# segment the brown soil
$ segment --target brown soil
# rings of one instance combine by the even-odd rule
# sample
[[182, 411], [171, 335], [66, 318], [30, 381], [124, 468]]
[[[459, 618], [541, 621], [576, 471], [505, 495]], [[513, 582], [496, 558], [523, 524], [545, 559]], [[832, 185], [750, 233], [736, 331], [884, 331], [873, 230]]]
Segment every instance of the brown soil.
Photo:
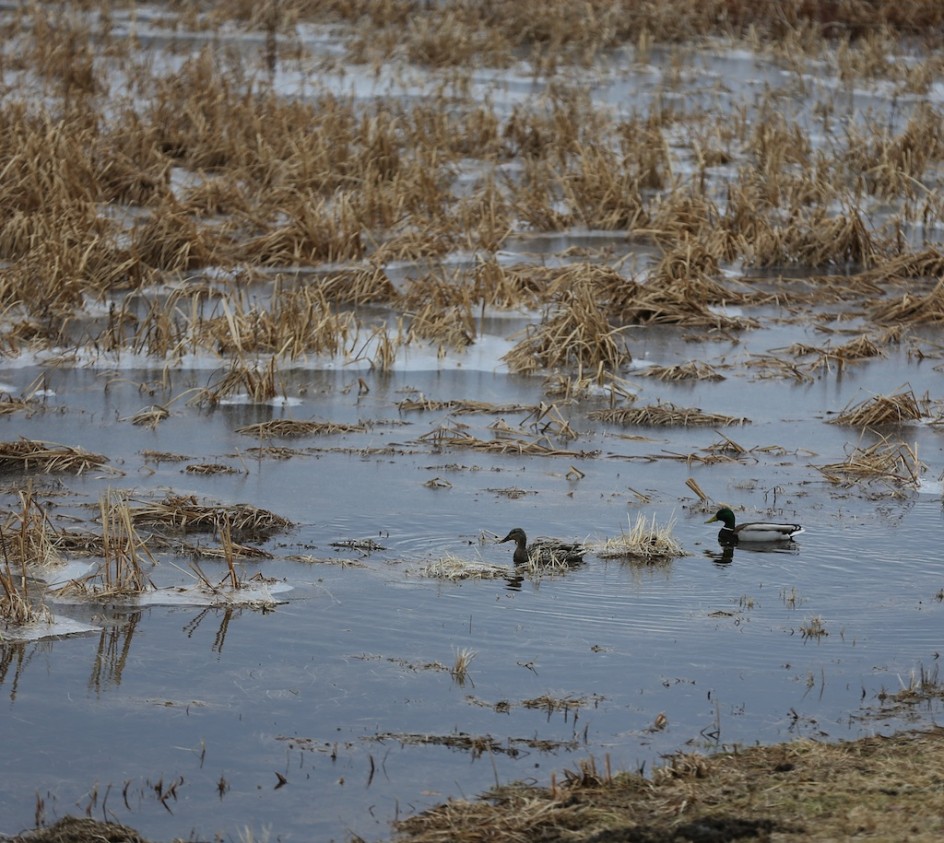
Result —
[[682, 754], [671, 757], [650, 779], [634, 774], [608, 775], [587, 762], [576, 772], [566, 772], [564, 783], [545, 788], [510, 786], [498, 788], [476, 801], [452, 801], [397, 823], [396, 842], [407, 843], [502, 841], [568, 841], [572, 843], [762, 840], [825, 840], [938, 841], [944, 834], [944, 728], [830, 745], [806, 740], [710, 756]]

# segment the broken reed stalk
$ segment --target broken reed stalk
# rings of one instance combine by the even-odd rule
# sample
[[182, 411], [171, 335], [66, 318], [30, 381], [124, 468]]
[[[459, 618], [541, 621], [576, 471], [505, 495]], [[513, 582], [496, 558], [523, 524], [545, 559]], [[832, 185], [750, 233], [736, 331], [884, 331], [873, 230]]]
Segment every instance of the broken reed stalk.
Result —
[[6, 527], [14, 526], [16, 531], [3, 540], [3, 551], [6, 557], [26, 565], [48, 566], [61, 560], [56, 548], [57, 540], [57, 532], [53, 527], [44, 508], [37, 501], [30, 482], [25, 490], [19, 491], [20, 511], [13, 515], [12, 522], [8, 521]]
[[27, 556], [21, 552], [19, 562], [19, 571], [14, 571], [14, 566], [7, 552], [7, 542], [5, 533], [0, 526], [0, 545], [4, 557], [3, 568], [0, 572], [0, 587], [3, 591], [0, 595], [0, 622], [4, 627], [19, 626], [37, 622], [48, 622], [51, 616], [44, 603], [35, 601], [30, 595], [28, 585]]
[[702, 489], [696, 480], [690, 477], [686, 481], [685, 485], [693, 492], [695, 493], [698, 498], [700, 503], [703, 507], [709, 502], [710, 498]]
[[142, 569], [142, 556], [154, 564], [154, 560], [134, 526], [132, 513], [127, 501], [123, 495], [110, 490], [100, 497], [102, 532], [103, 562], [101, 573], [102, 583], [101, 592], [107, 594], [139, 594], [153, 587]]
[[219, 536], [221, 546], [227, 566], [231, 587], [235, 590], [241, 588], [241, 583], [235, 567], [235, 562], [236, 554], [233, 543], [231, 527], [228, 518], [223, 517], [217, 527], [217, 531]]

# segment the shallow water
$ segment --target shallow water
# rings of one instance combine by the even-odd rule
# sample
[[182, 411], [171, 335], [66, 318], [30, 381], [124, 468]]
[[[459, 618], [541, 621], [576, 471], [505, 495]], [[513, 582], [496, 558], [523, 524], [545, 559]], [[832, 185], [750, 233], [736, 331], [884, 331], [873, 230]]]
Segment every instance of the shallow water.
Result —
[[[781, 451], [755, 451], [756, 462], [694, 466], [666, 454], [690, 454], [719, 441], [719, 432], [694, 428], [624, 430], [586, 421], [587, 405], [561, 406], [586, 432], [568, 447], [598, 454], [581, 459], [501, 456], [431, 447], [419, 437], [443, 423], [446, 414], [396, 412], [407, 386], [437, 399], [537, 402], [541, 382], [493, 371], [412, 371], [381, 376], [362, 372], [371, 392], [358, 398], [347, 371], [298, 371], [286, 391], [304, 395], [296, 408], [229, 406], [206, 412], [175, 403], [171, 417], [152, 432], [123, 421], [143, 405], [136, 383], [152, 381], [153, 372], [128, 371], [104, 393], [99, 372], [59, 369], [48, 372], [53, 396], [44, 412], [0, 420], [4, 440], [23, 434], [104, 452], [125, 475], [36, 478], [41, 498], [58, 517], [94, 502], [107, 487], [131, 489], [144, 500], [163, 489], [229, 503], [252, 502], [293, 520], [297, 527], [267, 542], [276, 559], [242, 565], [247, 576], [259, 570], [294, 587], [276, 609], [53, 604], [58, 614], [99, 627], [100, 632], [3, 646], [5, 781], [0, 807], [6, 833], [30, 825], [38, 797], [48, 817], [84, 810], [129, 822], [150, 837], [236, 835], [245, 827], [290, 839], [382, 838], [391, 819], [456, 794], [472, 796], [498, 781], [547, 777], [589, 754], [618, 768], [651, 769], [663, 753], [809, 736], [837, 741], [935, 719], [938, 704], [901, 716], [870, 716], [883, 690], [894, 693], [919, 670], [934, 670], [941, 640], [940, 564], [936, 550], [944, 516], [939, 496], [908, 493], [899, 499], [830, 487], [813, 465], [841, 460], [856, 435], [823, 419], [870, 389], [880, 393], [908, 379], [917, 393], [933, 385], [928, 369], [897, 354], [801, 387], [751, 376], [740, 367], [728, 380], [683, 387], [638, 377], [639, 398], [746, 414], [753, 423], [723, 431], [747, 450], [779, 444]], [[492, 541], [517, 524], [532, 532], [591, 539], [618, 535], [639, 512], [667, 523], [690, 555], [654, 567], [589, 558], [567, 575], [514, 579], [509, 547]], [[737, 548], [727, 560], [684, 481], [693, 476], [712, 497], [747, 507], [743, 516], [777, 514], [807, 526], [793, 550], [766, 552]], [[365, 433], [285, 440], [300, 452], [287, 460], [251, 458], [254, 440], [235, 432], [237, 426], [280, 415], [338, 421], [380, 420]], [[509, 578], [453, 583], [425, 578], [422, 569], [446, 553], [509, 566]], [[168, 451], [239, 467], [241, 474], [200, 478], [182, 472], [186, 462], [154, 462], [144, 451]], [[665, 331], [643, 344], [661, 361], [682, 352], [716, 364], [730, 349], [682, 346]], [[942, 464], [940, 434], [918, 424], [901, 432], [937, 474]], [[778, 346], [803, 330], [779, 327], [751, 332], [733, 353]], [[417, 735], [443, 739], [463, 734], [495, 741], [485, 752], [414, 742]], [[330, 548], [330, 541], [372, 537], [386, 548], [366, 555]], [[524, 706], [545, 695], [580, 700], [564, 712]], [[463, 686], [447, 670], [462, 649], [475, 651]], [[158, 585], [186, 579], [164, 558], [152, 575]], [[293, 561], [294, 553], [356, 561], [357, 567]], [[171, 393], [206, 379], [206, 372], [175, 373]], [[484, 438], [491, 415], [460, 417]], [[36, 371], [7, 372], [12, 387], [26, 387]], [[821, 619], [827, 636], [803, 636], [813, 618]], [[203, 560], [200, 567], [222, 578], [223, 563]], [[433, 476], [449, 481], [450, 488], [423, 487]], [[572, 464], [586, 476], [567, 479]], [[660, 712], [668, 726], [652, 730]]]
[[[838, 741], [932, 722], [941, 715], [938, 700], [907, 710], [882, 708], [879, 695], [907, 687], [922, 670], [936, 676], [942, 630], [941, 494], [874, 486], [834, 487], [816, 470], [879, 438], [825, 422], [848, 405], [907, 386], [939, 399], [938, 364], [892, 344], [885, 357], [821, 372], [808, 383], [764, 376], [757, 357], [799, 342], [821, 346], [861, 323], [762, 307], [750, 312], [764, 327], [726, 335], [661, 327], [629, 328], [625, 338], [638, 364], [703, 361], [721, 370], [726, 380], [672, 383], [626, 374], [641, 403], [667, 402], [750, 418], [749, 425], [725, 428], [622, 428], [589, 420], [587, 412], [609, 406], [608, 397], [557, 406], [581, 437], [554, 445], [587, 454], [554, 458], [500, 455], [436, 446], [421, 436], [458, 421], [486, 440], [496, 416], [397, 411], [397, 402], [416, 391], [430, 398], [530, 404], [548, 401], [541, 378], [510, 375], [499, 359], [532, 315], [485, 314], [478, 343], [465, 355], [438, 361], [435, 351], [405, 351], [390, 374], [314, 359], [280, 366], [289, 406], [225, 405], [206, 411], [187, 405], [185, 393], [218, 377], [226, 361], [198, 359], [170, 372], [134, 357], [85, 356], [90, 368], [4, 358], [0, 376], [10, 394], [21, 394], [44, 372], [51, 394], [37, 411], [0, 416], [0, 440], [27, 436], [104, 453], [119, 472], [28, 478], [57, 526], [88, 525], [108, 488], [153, 501], [168, 493], [268, 508], [296, 525], [265, 542], [274, 559], [238, 563], [245, 578], [259, 572], [291, 586], [276, 608], [50, 603], [56, 614], [94, 629], [40, 641], [0, 641], [2, 835], [74, 812], [126, 822], [150, 838], [240, 839], [246, 831], [286, 841], [386, 838], [390, 821], [452, 796], [473, 796], [501, 781], [548, 778], [590, 755], [616, 769], [651, 770], [664, 754], [807, 737]], [[590, 541], [614, 537], [641, 514], [669, 524], [688, 555], [652, 567], [595, 558], [561, 576], [515, 577], [510, 546], [494, 543], [511, 528]], [[755, 108], [771, 88], [784, 88], [784, 104], [812, 126], [810, 87], [831, 81], [795, 75], [741, 53], [708, 53], [678, 96], [677, 108]], [[807, 529], [790, 549], [721, 551], [706, 511], [684, 483], [693, 477], [711, 498], [744, 508], [739, 517], [799, 520]], [[643, 110], [666, 93], [662, 67], [670, 57], [654, 50], [651, 66], [621, 63], [581, 84], [622, 115]], [[582, 231], [510, 239], [499, 260], [556, 262], [566, 248], [612, 249], [645, 265], [656, 250], [606, 232]], [[241, 426], [280, 417], [369, 424], [365, 432], [274, 441], [296, 450], [287, 460], [253, 456], [259, 442], [236, 431]], [[355, 68], [320, 83], [373, 96], [423, 96], [422, 81]], [[508, 577], [452, 583], [423, 576], [424, 567], [446, 555], [508, 566]], [[932, 482], [944, 471], [941, 433], [923, 423], [881, 432], [916, 447]], [[529, 76], [480, 73], [475, 82], [506, 112], [543, 87]], [[900, 100], [864, 89], [850, 93], [841, 119], [863, 119], [871, 106], [897, 127], [908, 115]], [[163, 553], [150, 576], [161, 586], [190, 583], [185, 560]], [[693, 462], [724, 434], [750, 453], [739, 462]], [[130, 424], [129, 417], [151, 403], [168, 403], [172, 414], [153, 431]], [[0, 503], [16, 513], [26, 476], [3, 476]], [[273, 83], [290, 96], [309, 83], [301, 73], [281, 68]], [[186, 464], [229, 464], [237, 474], [200, 476], [184, 472]], [[330, 545], [348, 539], [374, 539], [384, 548], [367, 554]], [[474, 652], [464, 684], [449, 674], [458, 652]], [[171, 44], [183, 55], [177, 35], [141, 32], [152, 45]], [[223, 579], [225, 563], [200, 560], [211, 579]], [[408, 265], [386, 268], [395, 282], [420, 272]], [[305, 36], [330, 53], [338, 44], [316, 31]], [[533, 437], [524, 412], [503, 420]], [[561, 711], [533, 702], [544, 697], [573, 700]], [[185, 461], [159, 460], [151, 451], [185, 455]], [[805, 635], [816, 618], [827, 635]], [[934, 354], [940, 331], [923, 335]]]

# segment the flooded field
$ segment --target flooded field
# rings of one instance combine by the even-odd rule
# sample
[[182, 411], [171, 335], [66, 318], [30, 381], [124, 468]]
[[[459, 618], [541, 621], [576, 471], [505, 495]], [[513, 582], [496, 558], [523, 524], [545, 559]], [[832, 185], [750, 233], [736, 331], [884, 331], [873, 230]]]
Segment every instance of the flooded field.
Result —
[[[938, 672], [944, 599], [940, 552], [944, 464], [942, 180], [944, 69], [938, 52], [906, 30], [875, 28], [826, 41], [814, 22], [694, 35], [650, 29], [612, 34], [568, 28], [567, 4], [547, 4], [548, 42], [505, 21], [506, 42], [467, 28], [465, 4], [430, 9], [367, 3], [359, 20], [320, 18], [303, 4], [270, 4], [254, 18], [223, 2], [198, 13], [166, 5], [5, 8], [0, 254], [2, 590], [0, 688], [5, 696], [0, 836], [74, 815], [126, 823], [151, 840], [383, 840], [397, 821], [438, 803], [518, 779], [542, 784], [588, 757], [610, 768], [649, 772], [668, 755], [806, 738], [839, 741], [931, 724], [942, 715]], [[792, 543], [724, 546], [709, 519], [724, 504], [742, 521], [799, 522], [805, 529]], [[513, 528], [585, 545], [583, 560], [564, 566], [514, 565]]]

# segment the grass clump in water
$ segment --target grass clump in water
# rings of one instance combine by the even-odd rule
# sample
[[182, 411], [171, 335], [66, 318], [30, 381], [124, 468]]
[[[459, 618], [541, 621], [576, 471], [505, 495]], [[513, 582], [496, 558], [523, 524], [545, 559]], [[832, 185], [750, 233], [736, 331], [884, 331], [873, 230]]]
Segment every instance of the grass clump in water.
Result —
[[593, 546], [594, 553], [602, 559], [621, 559], [631, 561], [639, 561], [651, 564], [687, 555], [687, 553], [672, 535], [673, 521], [661, 527], [657, 522], [655, 514], [649, 521], [644, 515], [639, 514], [629, 530], [622, 532], [619, 537], [611, 538]]
[[911, 421], [916, 421], [928, 415], [927, 400], [919, 400], [911, 389], [890, 396], [878, 395], [843, 410], [835, 418], [828, 420], [833, 424], [839, 424], [865, 428], [872, 428]]

